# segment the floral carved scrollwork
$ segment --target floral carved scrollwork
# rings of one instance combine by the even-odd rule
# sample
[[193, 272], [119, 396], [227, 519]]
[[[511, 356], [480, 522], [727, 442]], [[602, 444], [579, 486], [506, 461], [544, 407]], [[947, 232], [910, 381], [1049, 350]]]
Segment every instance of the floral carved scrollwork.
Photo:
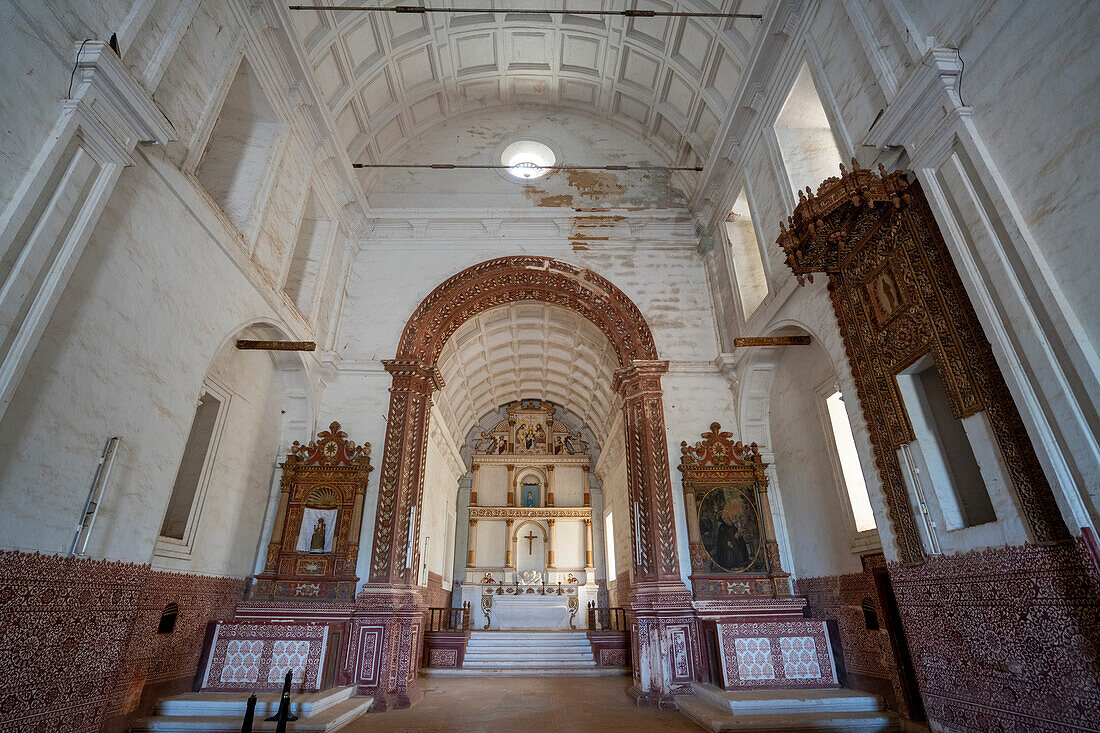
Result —
[[875, 461], [887, 500], [887, 508], [902, 562], [913, 563], [923, 560], [924, 552], [896, 451], [915, 438], [897, 386], [896, 374], [926, 353], [932, 356], [945, 388], [955, 419], [986, 411], [1033, 540], [1043, 542], [1066, 540], [1069, 536], [1033, 448], [922, 190], [901, 172], [888, 173], [880, 166], [879, 173], [856, 166], [850, 171], [841, 166], [841, 175], [823, 182], [816, 193], [799, 194], [800, 202], [777, 238], [790, 268], [801, 284], [820, 271], [829, 276], [829, 290], [875, 453]]

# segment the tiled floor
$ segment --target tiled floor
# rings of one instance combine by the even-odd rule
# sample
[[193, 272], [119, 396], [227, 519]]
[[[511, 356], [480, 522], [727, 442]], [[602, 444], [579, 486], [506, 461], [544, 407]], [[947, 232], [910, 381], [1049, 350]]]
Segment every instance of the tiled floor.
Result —
[[625, 677], [511, 677], [421, 678], [419, 684], [426, 694], [420, 703], [410, 709], [365, 715], [342, 730], [348, 733], [375, 731], [398, 733], [417, 731], [498, 731], [502, 733], [572, 732], [647, 733], [653, 731], [689, 731], [699, 733], [700, 729], [679, 713], [637, 707], [627, 692], [632, 678]]

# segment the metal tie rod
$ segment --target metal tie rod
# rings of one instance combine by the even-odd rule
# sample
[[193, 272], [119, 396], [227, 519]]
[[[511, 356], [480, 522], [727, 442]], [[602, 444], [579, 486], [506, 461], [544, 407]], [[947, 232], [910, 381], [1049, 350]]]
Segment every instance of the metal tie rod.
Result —
[[[532, 166], [541, 170], [553, 171], [560, 170], [592, 170], [615, 171], [683, 171], [700, 172], [705, 169], [701, 166], [668, 166], [646, 165], [550, 165], [548, 166]], [[508, 170], [516, 166], [501, 165], [436, 163], [428, 164], [384, 164], [352, 163], [354, 169], [422, 169], [445, 170]]]
[[433, 7], [400, 5], [384, 7], [366, 6], [296, 5], [290, 5], [288, 10], [297, 11], [316, 10], [405, 13], [414, 14], [443, 14], [448, 13], [481, 14], [541, 15], [558, 14], [597, 16], [614, 16], [647, 18], [660, 17], [713, 18], [746, 19], [762, 20], [763, 14], [677, 11], [663, 11], [630, 9], [618, 11], [610, 10], [554, 9], [541, 10], [521, 8], [471, 8], [455, 7], [437, 8]]

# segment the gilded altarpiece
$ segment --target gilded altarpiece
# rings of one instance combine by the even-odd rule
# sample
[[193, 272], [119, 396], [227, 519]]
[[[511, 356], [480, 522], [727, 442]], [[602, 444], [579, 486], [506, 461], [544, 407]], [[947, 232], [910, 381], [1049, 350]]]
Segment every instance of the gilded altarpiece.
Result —
[[307, 446], [295, 442], [282, 467], [280, 504], [273, 528], [264, 571], [256, 577], [251, 594], [252, 600], [312, 600], [349, 603], [355, 600], [356, 567], [364, 499], [371, 470], [369, 443], [358, 445], [347, 439], [338, 422], [333, 422], [327, 431], [322, 431]]
[[814, 273], [827, 273], [829, 293], [848, 355], [874, 451], [901, 563], [920, 563], [925, 557], [920, 531], [909, 501], [897, 450], [915, 439], [896, 379], [898, 374], [929, 353], [942, 379], [954, 418], [960, 420], [985, 410], [1033, 541], [1043, 543], [1068, 539], [1068, 533], [1021, 420], [920, 186], [909, 182], [902, 171], [877, 173], [857, 166], [850, 172], [841, 167], [841, 177], [826, 179], [815, 194], [804, 194], [777, 241], [786, 253], [786, 263], [801, 283], [812, 281]]
[[768, 505], [766, 467], [755, 444], [747, 445], [733, 441], [731, 433], [722, 431], [719, 423], [713, 423], [700, 441], [691, 446], [682, 441], [680, 466], [687, 516], [693, 589], [696, 598], [727, 598], [740, 596], [774, 598], [791, 595], [789, 575], [782, 570]]

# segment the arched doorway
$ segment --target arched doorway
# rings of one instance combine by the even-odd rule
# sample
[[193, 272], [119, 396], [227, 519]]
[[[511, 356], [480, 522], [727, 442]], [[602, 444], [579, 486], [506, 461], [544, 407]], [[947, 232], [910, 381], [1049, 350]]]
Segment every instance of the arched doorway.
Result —
[[408, 706], [415, 697], [420, 606], [414, 579], [417, 568], [427, 435], [433, 393], [444, 386], [436, 363], [449, 337], [466, 321], [489, 308], [519, 301], [536, 301], [568, 308], [590, 321], [608, 338], [618, 364], [612, 387], [622, 401], [626, 454], [634, 589], [631, 598], [635, 695], [640, 703], [672, 705], [671, 695], [689, 688], [698, 643], [693, 624], [690, 595], [680, 577], [660, 379], [669, 366], [658, 358], [650, 328], [636, 305], [616, 287], [592, 271], [546, 257], [517, 256], [494, 259], [466, 269], [445, 281], [422, 301], [405, 327], [395, 358], [384, 362], [392, 381], [369, 575], [358, 604], [356, 638], [364, 644], [369, 637], [377, 650], [365, 671], [366, 655], [360, 648], [359, 692], [376, 696], [376, 709]]

